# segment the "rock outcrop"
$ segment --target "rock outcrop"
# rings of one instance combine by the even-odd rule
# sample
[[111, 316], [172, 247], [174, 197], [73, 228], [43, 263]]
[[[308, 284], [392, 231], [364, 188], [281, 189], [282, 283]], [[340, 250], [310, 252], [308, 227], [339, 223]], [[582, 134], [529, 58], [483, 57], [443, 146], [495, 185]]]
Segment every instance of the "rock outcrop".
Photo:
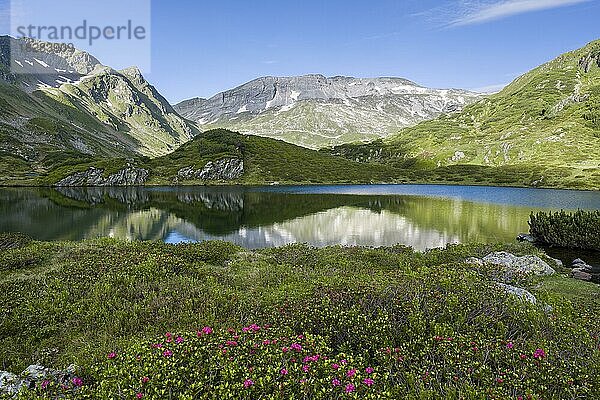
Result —
[[537, 256], [529, 255], [519, 257], [507, 252], [497, 252], [489, 254], [483, 258], [483, 262], [496, 265], [503, 268], [504, 279], [508, 281], [518, 277], [528, 276], [532, 275], [545, 276], [555, 274], [556, 271], [545, 262]]
[[585, 281], [593, 281], [600, 282], [600, 268], [596, 268], [588, 264], [584, 261], [579, 258], [574, 260], [571, 267], [572, 268], [571, 275], [573, 278]]
[[184, 180], [195, 180], [218, 181], [229, 181], [241, 178], [244, 172], [244, 163], [242, 159], [236, 158], [224, 158], [214, 161], [210, 161], [200, 170], [195, 170], [192, 166], [185, 167], [179, 170], [176, 179], [177, 181]]
[[504, 289], [508, 293], [516, 296], [520, 298], [521, 300], [529, 302], [533, 304], [538, 303], [534, 295], [528, 291], [524, 289], [520, 288], [514, 286], [501, 283], [497, 283], [500, 288]]
[[75, 368], [72, 364], [64, 371], [55, 370], [38, 365], [31, 365], [18, 375], [4, 371], [0, 371], [0, 397], [4, 396], [14, 397], [20, 392], [27, 389], [33, 389], [38, 385], [42, 385], [46, 382], [56, 382], [60, 384], [68, 386], [75, 390], [81, 385], [82, 381], [75, 374]]
[[[465, 263], [473, 265], [476, 269], [484, 268], [486, 264], [495, 265], [499, 269], [498, 273], [494, 273], [491, 279], [501, 288], [506, 292], [532, 304], [537, 304], [537, 300], [533, 294], [525, 289], [508, 284], [518, 279], [533, 275], [544, 276], [555, 274], [555, 270], [544, 261], [537, 256], [529, 255], [519, 257], [507, 252], [493, 252], [482, 258], [471, 257], [465, 260]], [[544, 312], [551, 312], [553, 308], [548, 305], [543, 305]]]
[[147, 180], [149, 175], [149, 171], [142, 168], [138, 168], [128, 164], [128, 166], [111, 175], [105, 176], [104, 169], [89, 167], [86, 171], [80, 172], [70, 175], [56, 183], [55, 186], [59, 187], [82, 186], [130, 186], [143, 185]]

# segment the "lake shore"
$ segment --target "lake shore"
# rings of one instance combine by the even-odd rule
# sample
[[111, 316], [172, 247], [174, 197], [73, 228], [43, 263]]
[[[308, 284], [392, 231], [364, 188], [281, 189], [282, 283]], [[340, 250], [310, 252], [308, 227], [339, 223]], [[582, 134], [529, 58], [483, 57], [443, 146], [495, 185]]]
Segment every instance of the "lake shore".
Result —
[[[596, 316], [600, 306], [599, 286], [572, 279], [537, 248], [527, 244], [463, 244], [421, 253], [400, 245], [380, 248], [330, 246], [322, 249], [301, 245], [251, 251], [223, 242], [171, 245], [158, 242], [125, 242], [106, 238], [76, 242], [38, 242], [17, 236], [0, 249], [0, 302], [5, 319], [2, 328], [0, 354], [5, 369], [16, 372], [33, 363], [61, 369], [76, 363], [78, 377], [82, 378], [84, 392], [108, 395], [114, 390], [109, 377], [132, 371], [133, 375], [119, 378], [133, 394], [140, 390], [137, 367], [127, 364], [125, 354], [142, 354], [152, 380], [143, 390], [152, 399], [168, 386], [178, 394], [185, 390], [172, 380], [156, 378], [177, 365], [180, 379], [209, 379], [196, 376], [165, 332], [195, 346], [215, 346], [227, 336], [227, 327], [240, 333], [240, 346], [252, 346], [252, 337], [242, 333], [242, 327], [270, 325], [260, 340], [301, 335], [314, 339], [303, 344], [307, 349], [337, 360], [344, 356], [356, 369], [375, 368], [374, 386], [362, 383], [366, 376], [354, 383], [369, 397], [371, 392], [385, 398], [425, 395], [449, 399], [452, 393], [473, 393], [466, 398], [477, 398], [478, 393], [502, 398], [510, 393], [557, 399], [569, 393], [591, 398], [598, 395], [597, 371], [600, 365]], [[471, 261], [502, 250], [520, 256], [536, 256], [557, 271], [552, 275], [507, 275], [501, 267]], [[239, 364], [231, 363], [232, 375], [227, 379], [235, 397], [245, 395], [243, 382], [248, 379], [257, 382], [255, 395], [273, 390], [269, 383], [258, 378], [272, 374], [277, 383], [281, 377], [280, 352], [256, 362], [258, 375], [236, 369]], [[317, 373], [320, 364], [315, 360], [313, 375], [302, 378], [302, 365], [286, 367], [300, 379], [331, 379], [329, 362]], [[189, 335], [208, 326], [215, 330], [217, 343], [204, 337], [198, 342]], [[528, 291], [536, 300], [535, 304], [503, 289], [505, 284]], [[402, 361], [377, 356], [385, 348], [397, 349]], [[164, 343], [160, 355], [150, 347], [151, 343]], [[161, 355], [167, 349], [175, 354], [174, 358]], [[451, 354], [452, 363], [441, 362]], [[431, 381], [421, 379], [428, 371]], [[209, 368], [221, 368], [207, 362]], [[487, 363], [478, 360], [485, 355]]]

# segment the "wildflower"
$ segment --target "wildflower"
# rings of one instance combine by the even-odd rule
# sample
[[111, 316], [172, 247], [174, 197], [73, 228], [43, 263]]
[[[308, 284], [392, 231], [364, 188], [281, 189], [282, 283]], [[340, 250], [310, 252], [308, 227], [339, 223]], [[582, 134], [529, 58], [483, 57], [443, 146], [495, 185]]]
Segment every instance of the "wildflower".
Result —
[[287, 347], [283, 347], [282, 350], [283, 353], [287, 353], [289, 349]]
[[147, 383], [150, 380], [149, 377], [145, 376], [141, 378], [142, 385], [143, 384]]
[[182, 338], [184, 337], [178, 336], [175, 341], [178, 345], [179, 344], [183, 343], [184, 339]]
[[369, 387], [373, 385], [374, 384], [374, 380], [370, 378], [365, 378], [363, 381], [364, 384]]
[[210, 327], [207, 326], [203, 328], [201, 332], [203, 333], [201, 334], [208, 335], [213, 333], [213, 329]]
[[166, 338], [166, 342], [169, 343], [172, 341], [172, 333], [168, 332], [165, 334]]
[[250, 379], [246, 379], [243, 384], [244, 388], [249, 388], [254, 385], [254, 382]]
[[302, 370], [306, 373], [307, 371], [308, 373], [310, 369], [309, 365], [304, 365], [302, 368]]
[[138, 399], [142, 399], [143, 397], [143, 393], [139, 392], [136, 394], [136, 398]]
[[260, 326], [256, 325], [257, 324], [252, 324], [252, 325], [242, 328], [242, 330], [244, 333], [253, 332], [257, 332], [261, 329]]
[[271, 344], [270, 340], [266, 339], [268, 340], [264, 340], [263, 343], [263, 345], [269, 345]]
[[509, 349], [513, 349], [514, 345], [512, 342], [508, 342], [506, 345], [506, 348]]
[[351, 393], [355, 391], [355, 386], [352, 384], [350, 383], [346, 385], [345, 390], [346, 393]]
[[82, 379], [78, 377], [74, 377], [72, 380], [73, 385], [76, 387], [80, 387], [84, 384], [83, 383]]
[[365, 369], [365, 373], [370, 375], [371, 374], [375, 371], [374, 370], [372, 367], [368, 367]]
[[501, 378], [496, 378], [496, 382], [499, 384], [501, 384], [505, 381]]
[[350, 378], [354, 376], [356, 373], [357, 372], [356, 369], [352, 369], [348, 370], [346, 375]]
[[154, 344], [153, 343], [152, 348], [162, 348], [163, 346], [162, 344], [158, 343]]
[[297, 352], [301, 352], [302, 351], [302, 347], [301, 345], [297, 343], [293, 343], [290, 347], [292, 348], [290, 349], [297, 351]]
[[173, 354], [173, 352], [167, 349], [163, 352], [163, 356], [167, 358], [172, 356]]
[[544, 350], [539, 348], [537, 349], [536, 349], [533, 355], [533, 358], [538, 359], [542, 359], [546, 357], [546, 354]]
[[347, 360], [345, 359], [344, 359], [340, 361], [340, 364], [345, 365], [347, 364]]
[[235, 347], [239, 344], [235, 341], [228, 341], [227, 340], [226, 345], [231, 347]]
[[107, 357], [108, 359], [112, 359], [116, 358], [117, 354], [114, 352], [112, 352], [108, 354]]
[[307, 382], [307, 380], [305, 379], [300, 379], [299, 382], [301, 384], [303, 384]]
[[332, 381], [332, 386], [337, 387], [341, 385], [341, 383], [339, 379], [335, 378]]
[[521, 360], [524, 360], [528, 357], [524, 354], [521, 354], [520, 357]]
[[282, 370], [281, 368], [280, 374], [286, 376], [284, 375], [288, 375], [288, 373], [289, 373], [287, 369], [283, 368]]
[[48, 380], [44, 380], [41, 384], [41, 388], [44, 389], [48, 388], [47, 387], [50, 383], [50, 381]]
[[337, 370], [338, 370], [340, 366], [338, 365], [340, 364], [335, 363], [331, 365], [332, 369]]

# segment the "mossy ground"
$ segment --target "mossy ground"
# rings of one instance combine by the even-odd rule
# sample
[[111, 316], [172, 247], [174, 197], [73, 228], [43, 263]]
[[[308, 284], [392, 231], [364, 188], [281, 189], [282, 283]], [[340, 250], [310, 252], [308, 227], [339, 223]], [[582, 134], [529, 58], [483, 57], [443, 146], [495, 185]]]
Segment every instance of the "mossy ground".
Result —
[[[361, 365], [372, 365], [380, 370], [390, 368], [382, 385], [382, 398], [404, 395], [413, 398], [512, 398], [530, 393], [535, 398], [593, 397], [599, 395], [600, 355], [598, 347], [598, 286], [558, 275], [547, 278], [523, 278], [513, 283], [538, 295], [539, 306], [527, 304], [503, 292], [490, 280], [495, 271], [463, 263], [470, 256], [480, 257], [498, 249], [520, 254], [541, 254], [534, 247], [519, 244], [495, 245], [456, 245], [421, 253], [402, 246], [384, 248], [334, 247], [319, 249], [300, 244], [251, 252], [225, 242], [171, 245], [157, 242], [127, 242], [105, 239], [76, 242], [31, 242], [20, 238], [0, 251], [0, 301], [3, 316], [0, 326], [0, 356], [2, 369], [17, 371], [33, 363], [62, 368], [71, 363], [78, 364], [91, 393], [101, 398], [94, 386], [106, 379], [102, 392], [105, 396], [114, 389], [107, 375], [129, 373], [132, 367], [125, 363], [122, 370], [107, 370], [106, 353], [127, 353], [170, 332], [190, 333], [206, 325], [219, 329], [270, 324], [288, 335], [313, 335], [325, 347], [319, 350], [335, 356], [343, 353]], [[378, 359], [379, 349], [401, 347], [406, 358], [401, 369]], [[159, 357], [146, 366], [156, 373], [174, 366]], [[231, 398], [243, 398], [242, 383], [231, 375]], [[198, 379], [197, 370], [178, 365], [180, 379]], [[508, 342], [529, 359], [527, 365], [506, 351]], [[439, 348], [436, 337], [455, 338], [454, 344]], [[530, 358], [536, 348], [545, 350], [544, 362]], [[171, 383], [157, 382], [155, 395]], [[172, 389], [186, 398], [175, 380]], [[553, 307], [551, 313], [543, 308], [544, 303]], [[436, 379], [420, 379], [427, 373]], [[273, 390], [266, 383], [261, 390]]]

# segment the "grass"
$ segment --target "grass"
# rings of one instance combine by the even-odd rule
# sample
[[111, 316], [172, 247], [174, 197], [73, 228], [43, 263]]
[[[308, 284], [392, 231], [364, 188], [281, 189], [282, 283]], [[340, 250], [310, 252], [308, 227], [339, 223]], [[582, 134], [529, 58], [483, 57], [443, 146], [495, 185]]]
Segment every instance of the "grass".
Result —
[[[497, 184], [593, 189], [599, 189], [600, 132], [597, 117], [600, 98], [600, 66], [597, 62], [600, 51], [600, 41], [595, 41], [580, 49], [565, 54], [523, 75], [501, 91], [467, 107], [459, 113], [449, 114], [402, 130], [398, 133], [378, 142], [335, 147], [331, 152], [353, 159], [358, 156], [370, 162], [391, 165], [404, 165], [408, 162], [418, 165], [417, 174], [428, 180], [455, 182], [490, 182]], [[594, 60], [588, 70], [583, 69], [579, 62], [588, 56]], [[508, 169], [518, 172], [514, 178], [505, 173]]]
[[[349, 359], [349, 367], [359, 369], [356, 396], [364, 398], [503, 398], [593, 398], [600, 395], [597, 311], [597, 287], [558, 275], [547, 278], [521, 278], [512, 283], [533, 291], [541, 302], [539, 306], [528, 305], [503, 292], [490, 279], [495, 270], [463, 263], [469, 256], [482, 256], [498, 249], [520, 254], [542, 254], [530, 245], [455, 245], [422, 253], [400, 246], [386, 248], [334, 247], [319, 249], [300, 244], [251, 252], [225, 242], [174, 245], [152, 242], [127, 242], [105, 239], [76, 242], [38, 242], [4, 236], [0, 241], [11, 244], [0, 248], [0, 305], [3, 317], [0, 326], [0, 368], [17, 371], [32, 363], [61, 368], [75, 362], [85, 385], [76, 398], [132, 398], [143, 390], [147, 398], [164, 398], [166, 392], [177, 398], [317, 398], [333, 398], [331, 360]], [[255, 342], [283, 338], [301, 341], [308, 355], [320, 354], [329, 358], [316, 361], [307, 375], [289, 358], [281, 358], [281, 345], [269, 344], [255, 356], [251, 351]], [[230, 339], [227, 327], [239, 332], [239, 349], [232, 349], [235, 362], [219, 358], [219, 345]], [[323, 392], [305, 392], [298, 379], [313, 379], [307, 388], [323, 386]], [[364, 384], [366, 367], [374, 367], [375, 387]], [[215, 336], [197, 337], [195, 332], [205, 326], [213, 327]], [[281, 365], [290, 365], [289, 386], [281, 381]], [[242, 333], [242, 327], [272, 325], [259, 333]], [[181, 348], [164, 337], [166, 331], [185, 340]], [[386, 356], [385, 348], [397, 349], [402, 359]], [[152, 383], [140, 388], [142, 373], [151, 376]], [[537, 349], [544, 350], [544, 357], [532, 358]], [[151, 343], [162, 343], [166, 347], [158, 352]], [[248, 378], [256, 384], [245, 388], [243, 384]], [[552, 306], [552, 313], [544, 312], [544, 303]], [[162, 355], [166, 348], [174, 353], [173, 357]], [[106, 357], [110, 352], [119, 355], [113, 360]], [[308, 341], [294, 338], [301, 333]]]

